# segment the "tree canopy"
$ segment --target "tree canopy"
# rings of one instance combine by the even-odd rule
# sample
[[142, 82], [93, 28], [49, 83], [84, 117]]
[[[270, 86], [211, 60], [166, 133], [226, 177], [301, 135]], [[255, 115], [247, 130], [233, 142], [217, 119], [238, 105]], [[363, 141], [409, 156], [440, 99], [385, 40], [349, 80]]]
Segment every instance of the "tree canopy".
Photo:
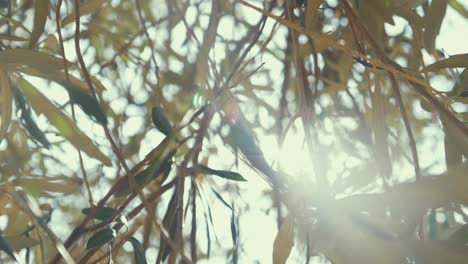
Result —
[[462, 42], [467, 29], [468, 6], [460, 0], [266, 0], [178, 0], [174, 1], [72, 0], [0, 0], [0, 247], [2, 260], [30, 263], [148, 263], [248, 263], [253, 262], [304, 263], [465, 263], [468, 258], [467, 238], [468, 172], [468, 53], [448, 54], [440, 44], [441, 30], [452, 17], [464, 24], [457, 40]]

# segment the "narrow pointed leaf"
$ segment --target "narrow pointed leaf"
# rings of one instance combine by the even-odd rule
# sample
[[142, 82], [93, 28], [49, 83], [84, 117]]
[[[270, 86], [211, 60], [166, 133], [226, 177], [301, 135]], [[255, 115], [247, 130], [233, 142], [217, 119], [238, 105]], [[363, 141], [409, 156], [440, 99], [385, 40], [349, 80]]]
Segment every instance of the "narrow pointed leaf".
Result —
[[106, 114], [99, 103], [96, 98], [86, 91], [82, 89], [76, 85], [67, 81], [63, 81], [59, 83], [65, 88], [66, 88], [73, 100], [73, 102], [77, 103], [80, 107], [85, 113], [96, 121], [104, 125], [107, 124], [107, 118]]
[[116, 231], [109, 227], [107, 227], [103, 229], [95, 233], [95, 234], [90, 237], [86, 245], [86, 249], [94, 248], [99, 247], [107, 243], [112, 241], [116, 236]]
[[40, 143], [43, 147], [49, 148], [50, 144], [45, 135], [40, 129], [33, 118], [29, 103], [20, 89], [15, 89], [15, 95], [16, 107], [21, 110], [21, 123], [26, 130], [28, 132], [32, 139]]
[[6, 134], [11, 121], [12, 109], [12, 93], [8, 77], [6, 72], [2, 70], [0, 73], [0, 122], [1, 120], [0, 127], [0, 143], [1, 143]]
[[93, 143], [75, 124], [72, 120], [53, 104], [30, 83], [24, 79], [20, 78], [19, 82], [24, 93], [34, 109], [39, 114], [44, 114], [51, 123], [57, 128], [61, 135], [68, 139], [70, 143], [90, 156], [99, 160], [105, 165], [109, 166], [112, 164], [109, 158], [100, 151]]
[[[115, 209], [111, 207], [101, 207], [97, 209], [97, 210], [93, 217], [94, 218], [103, 221], [109, 220], [110, 219], [116, 215], [118, 211]], [[93, 211], [94, 207], [89, 207], [91, 208], [86, 208], [82, 209], [82, 213], [87, 215], [91, 213]]]
[[3, 236], [4, 235], [0, 233], [0, 250], [4, 251], [6, 254], [16, 261], [17, 261], [15, 254], [12, 249], [8, 242], [7, 241]]
[[136, 238], [132, 237], [127, 241], [131, 242], [132, 245], [134, 250], [135, 259], [135, 263], [138, 264], [145, 264], [147, 263], [144, 250], [141, 244]]
[[19, 251], [25, 248], [30, 248], [39, 244], [39, 241], [36, 240], [32, 238], [24, 236], [16, 236], [14, 237], [10, 236], [6, 236], [4, 239], [7, 241], [13, 251]]
[[236, 172], [229, 171], [219, 170], [212, 169], [208, 167], [203, 165], [199, 165], [200, 168], [203, 173], [216, 175], [223, 178], [230, 180], [239, 181], [247, 181], [242, 175]]
[[434, 63], [427, 66], [423, 71], [427, 72], [428, 71], [433, 71], [442, 69], [449, 68], [461, 67], [468, 68], [468, 53], [464, 53], [466, 54], [459, 54], [448, 57], [450, 58], [440, 60]]
[[30, 48], [33, 48], [36, 44], [42, 34], [43, 34], [49, 11], [49, 0], [35, 0], [34, 13], [34, 26], [31, 37], [29, 45]]
[[57, 58], [48, 54], [30, 49], [8, 49], [0, 52], [0, 64], [16, 64], [28, 66], [32, 67], [44, 73], [50, 73], [62, 70], [63, 68], [63, 63], [62, 59]]

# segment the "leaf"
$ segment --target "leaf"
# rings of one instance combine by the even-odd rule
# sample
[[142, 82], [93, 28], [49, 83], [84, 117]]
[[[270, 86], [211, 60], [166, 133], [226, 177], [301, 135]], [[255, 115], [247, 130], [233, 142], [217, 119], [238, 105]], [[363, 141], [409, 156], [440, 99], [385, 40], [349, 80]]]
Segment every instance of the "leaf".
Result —
[[0, 135], [0, 144], [7, 133], [11, 120], [12, 110], [12, 93], [7, 73], [0, 69], [0, 116], [1, 120]]
[[4, 239], [7, 241], [13, 251], [19, 251], [25, 248], [29, 248], [39, 244], [39, 241], [36, 240], [32, 238], [24, 236], [17, 236], [11, 237], [13, 236], [6, 236]]
[[[118, 211], [115, 209], [111, 207], [99, 207], [93, 217], [94, 218], [102, 221], [106, 221], [116, 216]], [[88, 215], [92, 212], [95, 207], [89, 207], [91, 208], [86, 208], [82, 209], [82, 213]]]
[[115, 230], [109, 227], [105, 227], [105, 228], [98, 231], [89, 238], [86, 245], [86, 249], [89, 249], [99, 247], [111, 241], [116, 237], [116, 233]]
[[[162, 156], [164, 151], [167, 146], [166, 141], [164, 141], [155, 149], [160, 150], [160, 155], [156, 156], [148, 167], [138, 173], [134, 176], [135, 182], [137, 188], [142, 189], [148, 184], [154, 180], [158, 179], [158, 184], [162, 184], [169, 174], [172, 167], [172, 158], [175, 152], [173, 151], [167, 156]], [[121, 180], [116, 187], [115, 196], [120, 197], [128, 195], [132, 192], [130, 183], [126, 177], [125, 179]]]
[[108, 124], [107, 123], [107, 118], [106, 114], [99, 103], [96, 98], [89, 93], [83, 90], [83, 89], [72, 83], [67, 81], [59, 82], [62, 86], [66, 88], [72, 98], [73, 102], [77, 103], [84, 112], [98, 122], [104, 125]]
[[[177, 219], [177, 211], [179, 210], [174, 210], [177, 202], [177, 195], [178, 193], [175, 188], [168, 205], [166, 212], [163, 218], [163, 224], [167, 231], [168, 229], [169, 231], [169, 238], [173, 240], [175, 238], [176, 230], [176, 226], [177, 226], [174, 219]], [[164, 261], [169, 255], [172, 251], [172, 249], [166, 245], [166, 244], [165, 240], [161, 237], [160, 244], [160, 250], [163, 250], [162, 260]]]
[[169, 121], [160, 107], [157, 106], [152, 108], [152, 119], [153, 123], [157, 129], [165, 135], [168, 136], [172, 131], [172, 126]]
[[239, 236], [238, 238], [239, 233], [238, 228], [236, 225], [236, 220], [235, 211], [233, 210], [231, 210], [230, 227], [231, 232], [231, 236], [233, 243], [233, 263], [238, 263], [238, 259], [239, 241]]
[[42, 34], [43, 34], [49, 11], [49, 0], [35, 0], [34, 13], [34, 21], [33, 25], [34, 25], [31, 37], [30, 39], [29, 48], [33, 48], [36, 44]]
[[44, 73], [50, 73], [62, 70], [63, 68], [63, 60], [45, 53], [36, 51], [29, 49], [7, 49], [0, 52], [0, 64], [6, 64], [4, 65], [12, 64], [16, 64], [29, 66], [34, 68]]
[[31, 84], [23, 78], [18, 79], [22, 89], [35, 111], [44, 114], [51, 123], [57, 128], [61, 135], [68, 139], [70, 143], [90, 156], [99, 160], [106, 166], [111, 166], [111, 162], [109, 158], [100, 151], [93, 143], [75, 124], [70, 118], [63, 113], [54, 105]]
[[7, 240], [6, 240], [1, 232], [0, 233], [0, 250], [4, 251], [9, 256], [16, 261], [17, 261], [17, 257], [15, 253], [13, 251]]
[[459, 54], [451, 56], [450, 57], [446, 59], [440, 60], [428, 66], [422, 70], [423, 72], [439, 70], [440, 69], [448, 68], [461, 67], [467, 68], [468, 66], [468, 53], [464, 53], [466, 54]]
[[141, 244], [136, 238], [132, 237], [127, 241], [131, 242], [132, 245], [134, 249], [135, 259], [135, 263], [138, 264], [145, 264], [147, 263], [144, 250]]
[[15, 89], [15, 95], [16, 107], [21, 110], [21, 117], [20, 115], [22, 125], [27, 131], [33, 140], [35, 140], [44, 146], [44, 147], [49, 148], [50, 144], [42, 131], [40, 130], [33, 117], [32, 114], [29, 103], [24, 96], [21, 89]]
[[282, 224], [275, 239], [273, 246], [273, 264], [284, 264], [289, 256], [294, 245], [294, 232], [292, 223], [293, 219], [289, 215]]
[[47, 177], [23, 177], [15, 179], [15, 183], [20, 186], [29, 194], [35, 196], [39, 196], [52, 197], [51, 193], [70, 194], [79, 191], [82, 183], [81, 179], [74, 177], [71, 178], [67, 177]]
[[[106, 0], [90, 0], [84, 4], [80, 4], [80, 16], [83, 16], [91, 13], [97, 10], [102, 4], [106, 2]], [[61, 23], [63, 28], [64, 27], [73, 22], [75, 22], [75, 15], [74, 13], [67, 16], [63, 19]]]
[[218, 170], [212, 169], [208, 167], [203, 165], [199, 165], [199, 167], [203, 173], [211, 174], [216, 175], [223, 178], [236, 181], [247, 181], [246, 179], [242, 177], [239, 173], [230, 171]]
[[211, 189], [215, 195], [228, 209], [233, 210], [233, 209], [223, 198], [217, 191], [212, 188]]
[[4, 34], [0, 34], [0, 39], [4, 40], [15, 41], [27, 41], [27, 39], [22, 37], [10, 35]]
[[438, 0], [436, 1], [432, 1], [430, 6], [427, 11], [424, 17], [425, 21], [424, 44], [427, 51], [430, 53], [434, 50], [435, 44], [435, 40], [439, 33], [443, 19], [445, 15], [448, 3], [448, 0]]

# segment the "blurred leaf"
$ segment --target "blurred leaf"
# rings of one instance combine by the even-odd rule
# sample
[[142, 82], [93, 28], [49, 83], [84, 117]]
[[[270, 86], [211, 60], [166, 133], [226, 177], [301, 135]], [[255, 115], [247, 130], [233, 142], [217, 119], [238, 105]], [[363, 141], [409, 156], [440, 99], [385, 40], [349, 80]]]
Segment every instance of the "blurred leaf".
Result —
[[4, 237], [2, 233], [0, 233], [0, 250], [4, 251], [9, 256], [14, 260], [17, 261], [17, 257], [15, 253], [13, 251], [7, 240]]
[[161, 108], [157, 106], [156, 106], [152, 108], [152, 119], [153, 123], [157, 129], [165, 135], [168, 136], [171, 134], [172, 130], [172, 126]]
[[36, 240], [32, 238], [24, 236], [6, 236], [4, 239], [6, 240], [14, 252], [15, 251], [19, 251], [25, 248], [29, 248], [39, 244], [39, 241]]
[[33, 29], [29, 45], [29, 48], [33, 48], [36, 44], [42, 34], [43, 34], [49, 11], [49, 0], [35, 0], [34, 13], [34, 18]]
[[[177, 206], [177, 191], [175, 188], [168, 205], [166, 212], [163, 218], [163, 224], [165, 228], [165, 229], [169, 231], [169, 238], [173, 240], [175, 238], [176, 230], [176, 223], [175, 219], [177, 219], [177, 211], [179, 210], [176, 210], [175, 206]], [[162, 259], [163, 261], [169, 256], [172, 251], [172, 249], [166, 244], [165, 240], [161, 237], [160, 241], [160, 245], [162, 245], [159, 250], [163, 250]]]
[[44, 146], [44, 147], [49, 148], [50, 144], [42, 131], [40, 130], [33, 117], [32, 114], [29, 103], [20, 89], [15, 89], [15, 99], [17, 108], [21, 110], [21, 123], [26, 130], [32, 138]]
[[127, 241], [130, 241], [134, 249], [135, 261], [136, 264], [145, 264], [147, 263], [144, 250], [141, 244], [136, 238], [132, 237]]
[[238, 263], [238, 259], [239, 241], [239, 234], [238, 227], [236, 224], [236, 220], [235, 211], [233, 210], [231, 210], [230, 226], [232, 242], [233, 242], [233, 263], [236, 264]]
[[450, 58], [440, 60], [434, 63], [427, 66], [421, 71], [433, 71], [442, 69], [447, 68], [462, 67], [467, 68], [468, 66], [468, 53], [464, 54], [459, 54], [448, 57]]
[[274, 242], [273, 247], [273, 264], [284, 264], [288, 258], [294, 245], [294, 237], [293, 220], [291, 216], [290, 216], [285, 219], [280, 228]]
[[425, 15], [424, 47], [430, 53], [434, 50], [436, 37], [437, 37], [440, 31], [441, 25], [446, 12], [447, 7], [448, 3], [448, 0], [440, 0], [436, 1], [432, 1]]
[[[137, 188], [142, 189], [148, 184], [154, 180], [158, 179], [158, 185], [162, 184], [168, 176], [171, 170], [172, 166], [172, 158], [175, 152], [176, 151], [171, 151], [168, 155], [162, 156], [167, 149], [168, 145], [167, 143], [171, 139], [167, 138], [158, 145], [154, 151], [158, 153], [153, 157], [149, 166], [136, 174], [134, 177], [136, 186]], [[129, 195], [132, 191], [130, 183], [127, 178], [125, 178], [119, 182], [115, 192], [116, 197], [119, 197]]]
[[[112, 218], [113, 217], [115, 217], [118, 211], [115, 209], [111, 207], [99, 207], [93, 217], [94, 218], [102, 221], [106, 221]], [[95, 207], [90, 207], [92, 208], [86, 208], [82, 209], [82, 213], [88, 215], [90, 214]]]
[[247, 181], [246, 179], [242, 177], [239, 173], [230, 171], [218, 170], [212, 169], [206, 166], [200, 164], [199, 167], [203, 173], [216, 175], [223, 178], [230, 180], [239, 181]]
[[92, 142], [75, 124], [70, 118], [63, 113], [54, 105], [31, 84], [21, 77], [20, 82], [22, 90], [35, 110], [40, 113], [44, 114], [51, 123], [57, 128], [61, 135], [68, 139], [70, 143], [90, 156], [99, 160], [105, 165], [109, 166], [112, 164], [109, 158], [100, 151]]
[[0, 52], [0, 64], [16, 64], [28, 66], [32, 67], [44, 73], [50, 73], [62, 70], [63, 68], [63, 63], [62, 59], [57, 58], [48, 54], [36, 51], [29, 49], [7, 49]]
[[0, 34], [0, 39], [4, 40], [15, 41], [27, 41], [27, 39], [22, 37], [10, 35], [4, 34]]
[[116, 234], [115, 230], [114, 230], [108, 226], [98, 231], [89, 238], [87, 243], [86, 245], [86, 249], [89, 249], [99, 247], [107, 243], [112, 241], [116, 236]]
[[60, 177], [47, 177], [46, 176], [33, 178], [31, 177], [22, 177], [15, 180], [16, 185], [22, 186], [27, 193], [34, 196], [38, 196], [51, 197], [51, 193], [59, 193], [65, 195], [75, 193], [80, 190], [81, 184], [82, 184], [81, 179], [77, 178]]
[[0, 144], [7, 133], [11, 120], [12, 110], [12, 93], [7, 73], [1, 69], [0, 71], [0, 118], [1, 123], [0, 132]]
[[99, 103], [95, 97], [81, 88], [70, 82], [66, 81], [60, 82], [60, 84], [67, 89], [74, 102], [77, 103], [84, 112], [98, 122], [104, 125], [108, 124], [107, 123], [107, 118], [106, 114]]
[[[106, 2], [106, 0], [90, 0], [83, 4], [80, 4], [80, 16], [82, 16], [95, 12], [102, 4]], [[75, 21], [75, 14], [73, 11], [73, 13], [67, 16], [63, 19], [61, 23], [62, 27], [64, 27], [69, 24]]]

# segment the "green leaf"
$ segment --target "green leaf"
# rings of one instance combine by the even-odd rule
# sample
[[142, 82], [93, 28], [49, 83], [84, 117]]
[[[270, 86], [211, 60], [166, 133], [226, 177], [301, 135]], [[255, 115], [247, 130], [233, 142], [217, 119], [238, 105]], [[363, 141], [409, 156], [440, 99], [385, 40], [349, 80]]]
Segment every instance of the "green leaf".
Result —
[[19, 83], [22, 89], [35, 111], [39, 114], [44, 114], [51, 123], [57, 128], [61, 135], [68, 139], [72, 145], [81, 150], [90, 156], [99, 160], [105, 165], [108, 166], [112, 165], [110, 159], [100, 151], [86, 135], [86, 134], [81, 131], [72, 120], [53, 104], [30, 83], [21, 77]]
[[2, 233], [0, 231], [0, 250], [4, 251], [9, 256], [17, 262], [16, 255], [13, 251], [11, 247], [5, 238], [4, 238]]
[[33, 48], [36, 44], [42, 34], [43, 34], [49, 11], [49, 0], [37, 0], [35, 1], [34, 12], [34, 24], [33, 22], [34, 27], [32, 33], [29, 45], [30, 48]]
[[[118, 211], [115, 209], [111, 207], [99, 207], [93, 217], [96, 219], [103, 221], [106, 221], [112, 218], [113, 217], [115, 217]], [[82, 213], [88, 215], [92, 212], [95, 207], [89, 207], [91, 208], [86, 208], [82, 209]]]
[[229, 180], [240, 181], [247, 181], [242, 175], [236, 172], [220, 170], [216, 170], [203, 165], [199, 165], [200, 168], [202, 172], [209, 174], [217, 175], [218, 176]]
[[141, 244], [136, 238], [132, 237], [127, 241], [131, 242], [132, 245], [134, 249], [135, 259], [135, 263], [138, 264], [145, 264], [147, 263], [144, 250]]
[[20, 89], [15, 89], [15, 98], [17, 109], [21, 109], [21, 123], [26, 130], [28, 132], [32, 139], [38, 142], [46, 148], [51, 147], [49, 142], [42, 131], [41, 131], [33, 118], [29, 103]]
[[106, 114], [99, 103], [96, 98], [86, 91], [74, 84], [70, 82], [66, 81], [59, 82], [63, 87], [67, 89], [73, 101], [78, 104], [83, 111], [89, 116], [96, 121], [104, 125], [108, 124], [107, 123], [107, 118]]
[[228, 209], [233, 210], [233, 209], [224, 199], [217, 191], [212, 188], [211, 189], [215, 195]]
[[158, 130], [167, 136], [172, 132], [172, 126], [169, 121], [160, 107], [157, 106], [152, 108], [152, 119], [153, 123]]
[[105, 228], [97, 232], [89, 238], [89, 239], [86, 245], [86, 249], [89, 249], [99, 247], [111, 241], [116, 237], [116, 231], [109, 227], [105, 227]]

